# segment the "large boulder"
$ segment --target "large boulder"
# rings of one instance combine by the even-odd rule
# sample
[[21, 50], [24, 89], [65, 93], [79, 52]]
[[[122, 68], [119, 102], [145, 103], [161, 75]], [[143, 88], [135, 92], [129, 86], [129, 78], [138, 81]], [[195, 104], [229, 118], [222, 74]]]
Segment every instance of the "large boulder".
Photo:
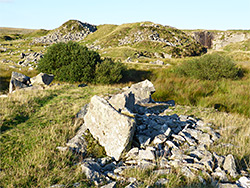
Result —
[[151, 96], [155, 91], [154, 85], [147, 79], [143, 81], [132, 85], [131, 87], [126, 89], [125, 92], [126, 93], [130, 93], [130, 92], [134, 94], [135, 100], [135, 104], [139, 104], [152, 102], [152, 100]]
[[113, 157], [117, 160], [119, 160], [123, 152], [130, 148], [129, 147], [133, 137], [135, 129], [135, 120], [122, 114], [116, 110], [104, 99], [98, 96], [93, 96], [89, 105], [88, 111], [84, 118], [85, 125], [89, 130], [93, 137], [98, 140], [100, 144], [104, 147], [106, 152], [108, 156]]
[[29, 87], [29, 85], [31, 82], [30, 83], [30, 78], [27, 76], [23, 74], [16, 72], [12, 72], [12, 74], [9, 86], [9, 93], [11, 93], [15, 90]]
[[44, 85], [48, 85], [53, 81], [54, 77], [54, 75], [50, 74], [43, 73], [40, 73], [36, 76], [31, 78], [30, 81], [31, 79], [31, 84], [33, 85], [37, 84]]

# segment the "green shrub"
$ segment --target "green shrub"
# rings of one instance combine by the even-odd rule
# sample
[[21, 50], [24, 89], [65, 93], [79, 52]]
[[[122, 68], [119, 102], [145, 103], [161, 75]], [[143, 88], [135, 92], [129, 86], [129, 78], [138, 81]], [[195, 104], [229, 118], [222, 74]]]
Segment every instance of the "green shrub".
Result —
[[236, 79], [237, 79], [242, 76], [243, 76], [243, 72], [241, 69], [237, 68], [235, 62], [234, 64], [233, 60], [228, 57], [223, 56], [215, 53], [216, 54], [209, 54], [197, 59], [194, 59], [186, 62], [175, 68], [176, 73], [183, 76], [190, 77], [203, 80], [219, 80], [223, 78]]
[[125, 68], [123, 64], [119, 62], [115, 62], [111, 59], [109, 58], [105, 58], [101, 63], [97, 64], [96, 68], [96, 72], [95, 77], [96, 75], [96, 81], [97, 83], [106, 84], [110, 84], [115, 83], [121, 80], [123, 71], [125, 70]]
[[38, 71], [54, 74], [56, 79], [60, 81], [75, 82], [94, 82], [95, 71], [96, 65], [101, 62], [100, 56], [97, 52], [88, 50], [88, 48], [80, 45], [75, 42], [61, 43], [54, 44], [50, 46], [44, 56], [40, 61], [38, 65]]

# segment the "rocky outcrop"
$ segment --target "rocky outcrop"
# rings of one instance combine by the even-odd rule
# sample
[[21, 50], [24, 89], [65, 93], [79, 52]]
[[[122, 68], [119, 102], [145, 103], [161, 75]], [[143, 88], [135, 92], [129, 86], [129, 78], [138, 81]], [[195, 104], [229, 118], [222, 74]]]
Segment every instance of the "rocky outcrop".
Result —
[[87, 23], [83, 23], [77, 20], [70, 20], [68, 21], [58, 28], [50, 32], [48, 35], [40, 37], [41, 38], [36, 38], [33, 40], [33, 44], [34, 43], [51, 44], [61, 42], [75, 41], [79, 41], [83, 39], [88, 35], [93, 32], [97, 30], [96, 26]]
[[33, 66], [37, 64], [40, 59], [43, 58], [43, 53], [39, 52], [23, 53], [23, 51], [20, 55], [20, 62], [19, 60], [18, 64], [25, 67], [29, 66]]
[[231, 43], [234, 43], [244, 41], [250, 39], [250, 34], [247, 32], [228, 31], [209, 31], [203, 30], [205, 31], [195, 31], [190, 33], [194, 38], [196, 40], [207, 48], [217, 50]]
[[39, 89], [43, 89], [45, 85], [46, 86], [49, 85], [53, 80], [54, 76], [43, 73], [41, 73], [36, 76], [32, 78], [17, 72], [12, 72], [12, 75], [10, 80], [9, 89], [9, 93], [12, 93], [16, 91], [17, 90], [26, 90]]
[[[133, 176], [127, 179], [123, 176], [124, 172], [129, 169], [133, 169], [158, 168], [153, 173], [158, 175], [162, 175], [172, 173], [174, 169], [179, 168], [183, 175], [191, 179], [198, 177], [198, 180], [204, 184], [208, 181], [213, 182], [220, 187], [248, 187], [250, 179], [244, 175], [245, 171], [241, 174], [236, 167], [233, 155], [221, 156], [214, 152], [209, 151], [209, 146], [213, 145], [220, 138], [220, 134], [210, 127], [210, 125], [197, 118], [191, 116], [172, 114], [174, 115], [165, 115], [168, 111], [168, 107], [174, 105], [173, 101], [164, 103], [159, 103], [151, 101], [151, 93], [155, 91], [153, 85], [150, 81], [147, 80], [133, 85], [129, 88], [124, 88], [122, 93], [114, 95], [107, 101], [100, 97], [94, 95], [88, 107], [85, 106], [83, 112], [84, 124], [80, 130], [84, 130], [89, 129], [91, 134], [103, 145], [109, 157], [99, 158], [98, 159], [92, 158], [85, 159], [80, 163], [83, 173], [97, 185], [102, 185], [105, 180], [108, 184], [113, 185], [115, 181], [126, 181], [130, 183], [127, 187], [139, 186], [142, 182], [137, 181]], [[155, 182], [156, 187], [168, 183], [168, 179], [162, 178]], [[230, 177], [236, 178], [242, 176], [236, 183], [228, 181]], [[123, 154], [130, 142], [132, 148]], [[203, 179], [197, 172], [201, 172], [207, 179]], [[129, 118], [121, 113], [128, 112]], [[79, 143], [79, 148], [84, 148]], [[73, 146], [77, 149], [77, 143]]]

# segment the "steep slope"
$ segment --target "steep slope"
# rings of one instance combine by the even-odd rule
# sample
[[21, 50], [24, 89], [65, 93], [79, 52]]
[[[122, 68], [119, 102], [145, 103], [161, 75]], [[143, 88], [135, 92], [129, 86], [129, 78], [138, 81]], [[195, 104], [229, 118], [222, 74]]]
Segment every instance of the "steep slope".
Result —
[[[153, 23], [151, 22], [138, 22], [140, 23], [123, 24], [118, 26], [112, 25], [103, 25], [98, 27], [97, 31], [93, 33], [86, 38], [84, 43], [88, 45], [91, 48], [105, 51], [111, 48], [118, 48], [123, 51], [129, 50], [129, 55], [133, 54], [134, 58], [144, 57], [155, 58], [163, 58], [180, 57], [202, 55], [206, 50], [203, 46], [190, 36], [187, 35], [182, 31], [172, 27]], [[109, 29], [109, 32], [104, 33], [107, 28]]]

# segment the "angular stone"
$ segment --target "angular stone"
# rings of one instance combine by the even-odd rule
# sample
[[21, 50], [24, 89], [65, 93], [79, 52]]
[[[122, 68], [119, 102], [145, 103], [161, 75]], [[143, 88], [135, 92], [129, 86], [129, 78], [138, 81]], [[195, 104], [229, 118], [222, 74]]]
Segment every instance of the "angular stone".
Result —
[[133, 148], [130, 150], [129, 151], [126, 155], [125, 158], [126, 156], [127, 160], [136, 159], [138, 156], [139, 152], [139, 148], [135, 147], [136, 148]]
[[211, 174], [213, 178], [217, 178], [221, 181], [224, 182], [228, 181], [227, 175], [226, 175], [225, 171], [224, 171], [219, 167], [218, 166], [212, 174]]
[[196, 177], [194, 173], [186, 166], [183, 166], [181, 169], [181, 173], [182, 171], [183, 175], [189, 178], [191, 178], [191, 179]]
[[232, 183], [219, 183], [218, 188], [239, 188], [236, 184]]
[[102, 188], [115, 188], [116, 186], [116, 182], [112, 182], [106, 185], [100, 187]]
[[15, 90], [16, 90], [29, 87], [29, 86], [25, 84], [20, 81], [15, 79], [16, 78], [12, 78], [10, 81], [9, 88], [9, 93], [11, 93]]
[[145, 149], [147, 150], [139, 150], [138, 159], [141, 160], [150, 160], [154, 161], [155, 160], [155, 156], [154, 152], [147, 148]]
[[116, 161], [120, 159], [122, 153], [128, 149], [132, 140], [134, 133], [135, 127], [135, 123], [134, 119], [126, 116], [120, 113], [113, 108], [106, 100], [102, 98], [97, 96], [92, 96], [88, 111], [84, 118], [85, 125], [89, 130], [93, 137], [98, 140], [100, 144], [104, 147], [106, 152], [109, 157], [114, 157]]
[[234, 158], [232, 154], [228, 154], [230, 155], [227, 155], [224, 162], [223, 167], [226, 172], [227, 173], [234, 178], [236, 178], [238, 175], [236, 168], [236, 166]]
[[224, 156], [220, 156], [215, 152], [213, 152], [213, 155], [215, 159], [215, 164], [216, 162], [218, 167], [222, 167], [223, 161], [224, 163], [225, 157]]
[[250, 180], [249, 176], [248, 178], [244, 176], [242, 177], [240, 177], [238, 181], [237, 179], [237, 182], [236, 182], [239, 187], [248, 188], [250, 187]]
[[141, 148], [144, 148], [150, 144], [151, 138], [151, 137], [144, 135], [136, 135], [137, 139], [138, 138], [140, 145]]
[[164, 134], [160, 134], [158, 135], [154, 138], [153, 143], [155, 145], [164, 143], [167, 139], [167, 138]]
[[89, 160], [85, 159], [81, 165], [82, 172], [86, 175], [86, 177], [92, 181], [94, 181], [97, 185], [102, 182], [103, 178], [104, 178], [100, 171], [101, 169], [101, 168], [98, 163], [93, 161], [94, 160]]
[[111, 97], [108, 101], [116, 110], [122, 112], [120, 111], [129, 110], [131, 112], [133, 112], [135, 102], [135, 98], [133, 93], [131, 92], [127, 93], [125, 93], [117, 94]]
[[125, 91], [128, 93], [132, 92], [134, 94], [135, 100], [135, 104], [140, 104], [152, 102], [152, 100], [151, 96], [155, 91], [154, 85], [148, 80], [144, 80], [144, 81], [134, 84], [129, 88]]
[[23, 74], [16, 72], [12, 72], [12, 74], [11, 79], [15, 79], [22, 83], [26, 85], [29, 85], [30, 83], [30, 77], [27, 76]]
[[155, 184], [156, 185], [158, 186], [165, 185], [170, 182], [169, 181], [169, 180], [165, 178], [160, 178], [162, 179], [157, 180]]
[[82, 120], [87, 113], [89, 104], [85, 104], [87, 105], [84, 105], [76, 115], [76, 118], [82, 118]]
[[40, 73], [36, 76], [31, 78], [30, 80], [32, 85], [39, 84], [44, 85], [48, 85], [53, 81], [54, 77], [54, 75], [50, 74], [42, 73]]

